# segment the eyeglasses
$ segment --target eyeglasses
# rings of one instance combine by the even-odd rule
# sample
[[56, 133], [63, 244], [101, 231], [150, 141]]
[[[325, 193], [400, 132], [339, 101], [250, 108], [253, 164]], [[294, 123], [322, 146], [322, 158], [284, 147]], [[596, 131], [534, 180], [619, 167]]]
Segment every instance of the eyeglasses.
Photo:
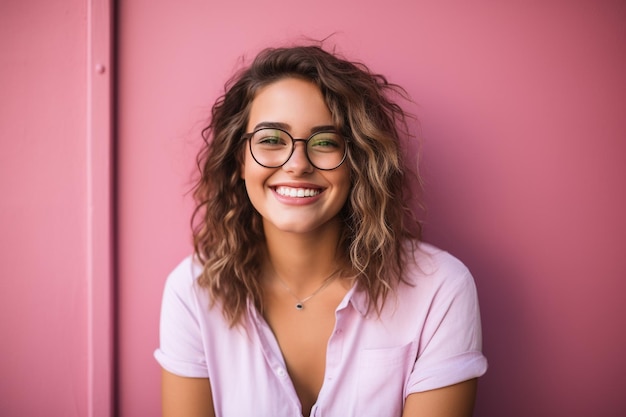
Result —
[[267, 168], [277, 168], [284, 165], [294, 153], [296, 142], [305, 142], [305, 153], [309, 162], [316, 168], [322, 170], [332, 170], [337, 168], [344, 162], [347, 152], [346, 140], [336, 131], [324, 131], [316, 132], [306, 139], [295, 139], [287, 131], [277, 128], [260, 128], [251, 133], [246, 134], [242, 137], [249, 141], [250, 152], [254, 160], [260, 165]]

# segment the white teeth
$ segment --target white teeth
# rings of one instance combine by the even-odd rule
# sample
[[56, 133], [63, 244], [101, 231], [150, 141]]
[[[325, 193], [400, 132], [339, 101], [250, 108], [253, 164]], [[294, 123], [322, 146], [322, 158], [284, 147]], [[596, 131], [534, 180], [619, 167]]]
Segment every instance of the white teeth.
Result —
[[317, 189], [293, 188], [284, 186], [280, 186], [276, 188], [276, 191], [279, 195], [291, 197], [310, 197], [318, 195], [321, 191]]

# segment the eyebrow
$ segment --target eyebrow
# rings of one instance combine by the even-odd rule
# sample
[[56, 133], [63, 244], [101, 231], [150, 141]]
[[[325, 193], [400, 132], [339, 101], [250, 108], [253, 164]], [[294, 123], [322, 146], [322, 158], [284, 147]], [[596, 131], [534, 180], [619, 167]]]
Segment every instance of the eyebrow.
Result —
[[[259, 122], [253, 129], [253, 131], [263, 128], [270, 128], [281, 129], [290, 132], [291, 127], [289, 124], [278, 122]], [[310, 129], [310, 133], [312, 134], [323, 131], [337, 131], [336, 127], [332, 125], [322, 125], [320, 126], [315, 126]]]

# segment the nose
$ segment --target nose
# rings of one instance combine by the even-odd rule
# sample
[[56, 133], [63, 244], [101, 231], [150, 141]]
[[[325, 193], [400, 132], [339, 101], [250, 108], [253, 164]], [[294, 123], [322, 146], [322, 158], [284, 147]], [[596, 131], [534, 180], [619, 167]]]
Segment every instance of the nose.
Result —
[[294, 140], [294, 148], [293, 152], [290, 157], [287, 161], [283, 166], [284, 169], [289, 172], [299, 174], [308, 173], [312, 172], [314, 168], [307, 157], [306, 150], [307, 145], [305, 140]]

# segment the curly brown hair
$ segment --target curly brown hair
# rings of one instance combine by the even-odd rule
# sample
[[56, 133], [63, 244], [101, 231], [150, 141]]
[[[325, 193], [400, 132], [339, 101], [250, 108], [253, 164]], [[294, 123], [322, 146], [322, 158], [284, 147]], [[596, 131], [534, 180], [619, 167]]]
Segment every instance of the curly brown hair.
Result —
[[407, 116], [393, 97], [406, 97], [405, 91], [379, 74], [372, 73], [364, 64], [349, 61], [316, 45], [264, 49], [250, 64], [227, 82], [224, 93], [212, 107], [210, 123], [203, 131], [204, 144], [197, 157], [200, 175], [194, 189], [196, 205], [192, 220], [195, 255], [203, 267], [198, 284], [208, 289], [212, 303], [220, 303], [224, 316], [232, 327], [240, 322], [249, 299], [262, 311], [263, 307], [259, 277], [264, 245], [264, 235], [261, 218], [252, 206], [240, 175], [240, 168], [245, 150], [244, 136], [251, 104], [260, 88], [286, 77], [296, 77], [311, 81], [319, 87], [339, 131], [349, 139], [347, 160], [352, 184], [349, 198], [341, 212], [343, 229], [339, 246], [356, 278], [358, 288], [368, 293], [369, 305], [379, 313], [388, 295], [403, 279], [405, 260], [403, 242], [417, 242], [421, 237], [421, 225], [415, 218], [407, 203], [407, 170], [403, 158], [402, 139], [408, 139]]

